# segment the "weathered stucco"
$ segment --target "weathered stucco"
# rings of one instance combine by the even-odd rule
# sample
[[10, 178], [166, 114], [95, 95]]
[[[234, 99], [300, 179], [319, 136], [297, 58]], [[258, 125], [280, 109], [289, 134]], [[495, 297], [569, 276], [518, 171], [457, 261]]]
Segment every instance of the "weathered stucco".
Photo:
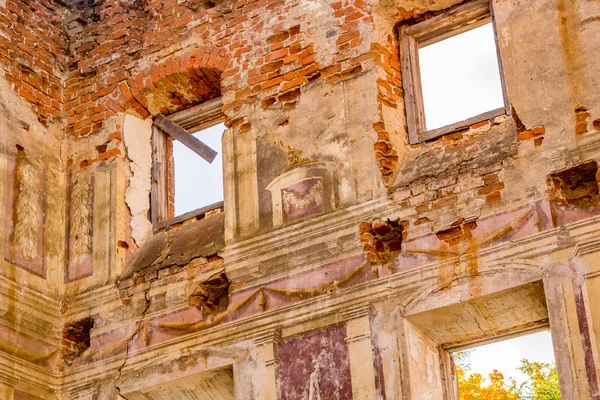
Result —
[[[0, 0], [0, 399], [250, 399], [458, 400], [450, 351], [550, 327], [563, 399], [598, 399], [600, 350], [600, 91], [600, 23], [600, 5], [590, 0], [491, 0], [510, 111], [433, 140], [411, 145], [408, 140], [403, 67], [397, 28], [429, 20], [471, 0], [220, 0], [108, 1], [99, 0]], [[219, 96], [227, 129], [223, 136], [224, 204], [154, 225], [150, 221], [152, 185], [163, 184], [172, 196], [172, 180], [153, 182], [152, 121], [160, 113], [174, 119]], [[200, 181], [197, 192], [212, 190]]]

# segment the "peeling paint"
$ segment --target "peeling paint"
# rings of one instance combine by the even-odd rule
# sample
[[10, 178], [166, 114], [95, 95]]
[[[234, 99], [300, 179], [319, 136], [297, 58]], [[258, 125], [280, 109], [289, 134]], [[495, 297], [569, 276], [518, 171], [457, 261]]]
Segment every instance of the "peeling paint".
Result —
[[126, 190], [125, 199], [131, 213], [131, 235], [138, 247], [141, 247], [149, 238], [152, 233], [152, 225], [149, 219], [151, 182], [152, 154], [151, 140], [152, 140], [152, 120], [142, 120], [131, 115], [126, 115], [123, 124], [123, 131], [124, 141], [127, 151], [127, 155], [130, 161], [129, 167], [132, 175], [129, 180], [129, 185]]

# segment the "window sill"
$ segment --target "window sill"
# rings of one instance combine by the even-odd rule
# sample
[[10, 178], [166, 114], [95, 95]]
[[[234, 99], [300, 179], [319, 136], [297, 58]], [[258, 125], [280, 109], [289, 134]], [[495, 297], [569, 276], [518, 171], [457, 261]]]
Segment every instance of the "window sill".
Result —
[[459, 131], [464, 130], [475, 124], [488, 120], [491, 120], [502, 115], [510, 115], [506, 108], [502, 107], [497, 109], [492, 110], [453, 124], [423, 132], [418, 133], [418, 142], [410, 144], [415, 144], [436, 139], [442, 136]]
[[225, 202], [221, 201], [189, 212], [176, 217], [154, 223], [153, 228], [154, 232], [159, 231], [174, 225], [180, 224], [189, 220], [194, 219], [200, 220], [206, 217], [206, 214], [220, 209], [223, 213], [223, 207], [224, 203]]

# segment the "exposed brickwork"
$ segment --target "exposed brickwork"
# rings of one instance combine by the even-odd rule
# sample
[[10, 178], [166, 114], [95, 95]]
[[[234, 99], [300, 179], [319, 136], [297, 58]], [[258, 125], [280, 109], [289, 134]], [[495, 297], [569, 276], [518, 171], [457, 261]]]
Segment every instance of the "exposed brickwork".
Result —
[[[56, 22], [46, 31], [55, 33], [55, 38], [47, 39], [49, 55], [40, 56], [45, 64], [38, 69], [47, 70], [45, 63], [55, 68], [42, 74], [49, 82], [46, 92], [34, 94], [30, 87], [39, 87], [37, 74], [29, 74], [29, 68], [35, 65], [35, 54], [26, 46], [28, 33], [9, 36], [22, 37], [27, 62], [16, 62], [17, 56], [5, 57], [13, 65], [9, 79], [16, 85], [15, 89], [38, 107], [41, 118], [64, 116], [68, 133], [78, 137], [98, 132], [106, 126], [106, 120], [118, 112], [129, 111], [145, 117], [159, 113], [165, 114], [190, 107], [201, 102], [223, 94], [225, 112], [229, 120], [241, 105], [259, 100], [265, 108], [279, 104], [286, 108], [292, 107], [301, 95], [304, 86], [317, 80], [332, 84], [355, 76], [371, 68], [374, 59], [389, 83], [382, 83], [380, 98], [387, 103], [399, 101], [401, 84], [397, 56], [392, 60], [383, 47], [366, 41], [361, 32], [372, 29], [372, 6], [362, 0], [342, 1], [329, 4], [336, 23], [327, 33], [331, 57], [318, 60], [313, 47], [314, 30], [302, 23], [287, 28], [282, 22], [271, 20], [266, 15], [286, 15], [302, 6], [299, 1], [285, 3], [277, 0], [220, 2], [215, 6], [209, 2], [149, 1], [129, 3], [109, 0], [72, 3], [70, 8], [47, 1], [35, 5], [36, 12], [60, 15], [53, 18], [44, 15], [40, 20]], [[18, 2], [9, 1], [9, 10], [16, 9], [4, 24], [21, 28], [17, 21], [29, 12]], [[376, 146], [382, 164], [387, 165], [396, 157], [380, 145]], [[391, 49], [397, 53], [394, 35], [388, 37]], [[94, 162], [95, 156], [91, 154], [82, 167]], [[118, 156], [120, 151], [114, 150], [104, 157]]]
[[455, 246], [459, 243], [471, 240], [472, 236], [471, 232], [477, 227], [476, 221], [466, 221], [462, 218], [452, 224], [450, 228], [441, 230], [436, 233], [436, 237], [451, 246]]
[[[56, 82], [52, 115], [64, 115], [68, 133], [78, 137], [101, 131], [109, 118], [119, 112], [133, 112], [142, 117], [169, 113], [190, 107], [222, 94], [228, 126], [233, 118], [246, 118], [238, 114], [242, 104], [260, 101], [262, 107], [293, 107], [301, 96], [305, 86], [316, 81], [334, 84], [376, 67], [380, 113], [372, 125], [377, 134], [374, 151], [385, 185], [392, 183], [398, 160], [398, 146], [405, 140], [403, 127], [390, 126], [385, 117], [384, 108], [402, 113], [402, 85], [397, 36], [389, 33], [380, 43], [364, 37], [362, 32], [373, 30], [373, 7], [362, 0], [338, 1], [328, 5], [336, 24], [326, 33], [329, 57], [317, 57], [314, 47], [314, 30], [302, 22], [291, 26], [267, 18], [266, 14], [287, 15], [302, 6], [301, 1], [285, 2], [275, 0], [220, 2], [215, 6], [209, 2], [147, 1], [130, 4], [110, 0], [77, 3], [74, 8], [59, 7], [63, 15], [63, 55], [52, 63], [66, 72]], [[412, 24], [432, 17], [436, 13], [398, 10], [397, 17], [398, 22]], [[91, 154], [81, 163], [83, 167], [100, 160], [123, 155], [119, 149], [108, 145], [107, 153]], [[238, 129], [250, 129], [245, 120]], [[54, 30], [59, 36], [62, 29], [57, 25]], [[46, 110], [43, 119], [51, 111]]]
[[360, 240], [364, 245], [364, 251], [367, 258], [372, 264], [379, 264], [387, 262], [391, 260], [400, 253], [402, 244], [404, 227], [400, 222], [396, 221], [377, 219], [372, 220], [374, 221], [361, 223], [359, 227]]
[[403, 96], [399, 54], [399, 45], [396, 35], [388, 35], [386, 46], [376, 44], [372, 47], [376, 57], [376, 63], [378, 67], [378, 77], [377, 81], [379, 110], [379, 119], [373, 123], [373, 127], [377, 133], [378, 139], [374, 146], [375, 154], [382, 176], [384, 182], [387, 186], [393, 181], [394, 175], [398, 161], [398, 152], [394, 143], [402, 139], [389, 137], [394, 134], [386, 124], [383, 112], [384, 107], [392, 109], [396, 112], [401, 112], [403, 103], [402, 95]]
[[598, 164], [595, 160], [590, 160], [562, 170], [551, 173], [547, 178], [547, 182], [551, 189], [550, 191], [552, 200], [561, 204], [567, 204], [582, 207], [596, 207], [600, 206], [600, 173], [598, 169]]
[[[397, 164], [399, 160], [398, 149], [405, 140], [405, 129], [399, 129], [386, 123], [384, 112], [386, 108], [391, 111], [403, 113], [403, 90], [398, 37], [390, 34], [383, 43], [374, 43], [371, 49], [376, 61], [378, 77], [377, 81], [379, 110], [378, 120], [374, 121], [373, 127], [377, 131], [378, 139], [374, 146], [375, 154], [382, 176], [385, 185], [389, 185], [394, 181]], [[405, 24], [412, 25], [430, 18], [438, 14], [431, 12], [421, 12], [417, 10], [407, 11], [400, 7], [395, 17], [398, 26]]]
[[575, 108], [575, 134], [583, 134], [588, 132], [588, 126], [590, 118], [590, 114], [588, 109], [581, 105], [580, 105]]
[[90, 334], [91, 330], [94, 326], [94, 318], [85, 318], [85, 319], [69, 323], [64, 327], [62, 337], [62, 345], [61, 354], [63, 359], [67, 365], [71, 365], [73, 361], [77, 357], [90, 347]]
[[[483, 197], [488, 204], [493, 204], [501, 201], [501, 190], [505, 188], [503, 177], [504, 173], [502, 164], [496, 163], [478, 169], [459, 173], [457, 167], [441, 172], [438, 176], [423, 178], [411, 183], [408, 187], [398, 190], [394, 194], [394, 200], [404, 207], [414, 207], [415, 211], [421, 218], [423, 214], [433, 211], [437, 211], [477, 197]], [[428, 221], [421, 219], [420, 224]]]
[[0, 67], [4, 69], [6, 78], [13, 86], [14, 91], [31, 103], [41, 122], [45, 124], [62, 116], [63, 110], [63, 103], [62, 84], [67, 57], [67, 41], [62, 29], [61, 22], [67, 13], [67, 9], [51, 0], [6, 0], [6, 8], [0, 7]]
[[229, 295], [228, 291], [231, 283], [224, 272], [219, 272], [211, 277], [207, 280], [199, 284], [195, 290], [189, 298], [189, 305], [200, 308], [204, 313], [208, 314], [223, 311], [226, 309], [229, 304]]
[[524, 141], [534, 139], [534, 144], [536, 148], [542, 145], [544, 139], [543, 135], [547, 132], [543, 126], [535, 126], [531, 128], [527, 128], [523, 121], [519, 117], [515, 109], [512, 107], [512, 117], [515, 122], [515, 126], [517, 131], [517, 140]]

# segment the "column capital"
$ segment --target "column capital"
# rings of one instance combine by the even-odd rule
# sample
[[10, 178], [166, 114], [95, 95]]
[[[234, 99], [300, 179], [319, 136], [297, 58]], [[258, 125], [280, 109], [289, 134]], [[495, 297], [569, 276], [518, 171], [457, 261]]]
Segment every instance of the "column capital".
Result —
[[370, 316], [373, 310], [372, 305], [368, 304], [362, 304], [347, 308], [341, 311], [342, 319], [343, 321], [347, 321], [360, 318], [366, 316]]
[[281, 340], [281, 328], [276, 328], [274, 329], [270, 329], [259, 333], [253, 338], [253, 342], [256, 346], [260, 346], [268, 344], [278, 344]]

